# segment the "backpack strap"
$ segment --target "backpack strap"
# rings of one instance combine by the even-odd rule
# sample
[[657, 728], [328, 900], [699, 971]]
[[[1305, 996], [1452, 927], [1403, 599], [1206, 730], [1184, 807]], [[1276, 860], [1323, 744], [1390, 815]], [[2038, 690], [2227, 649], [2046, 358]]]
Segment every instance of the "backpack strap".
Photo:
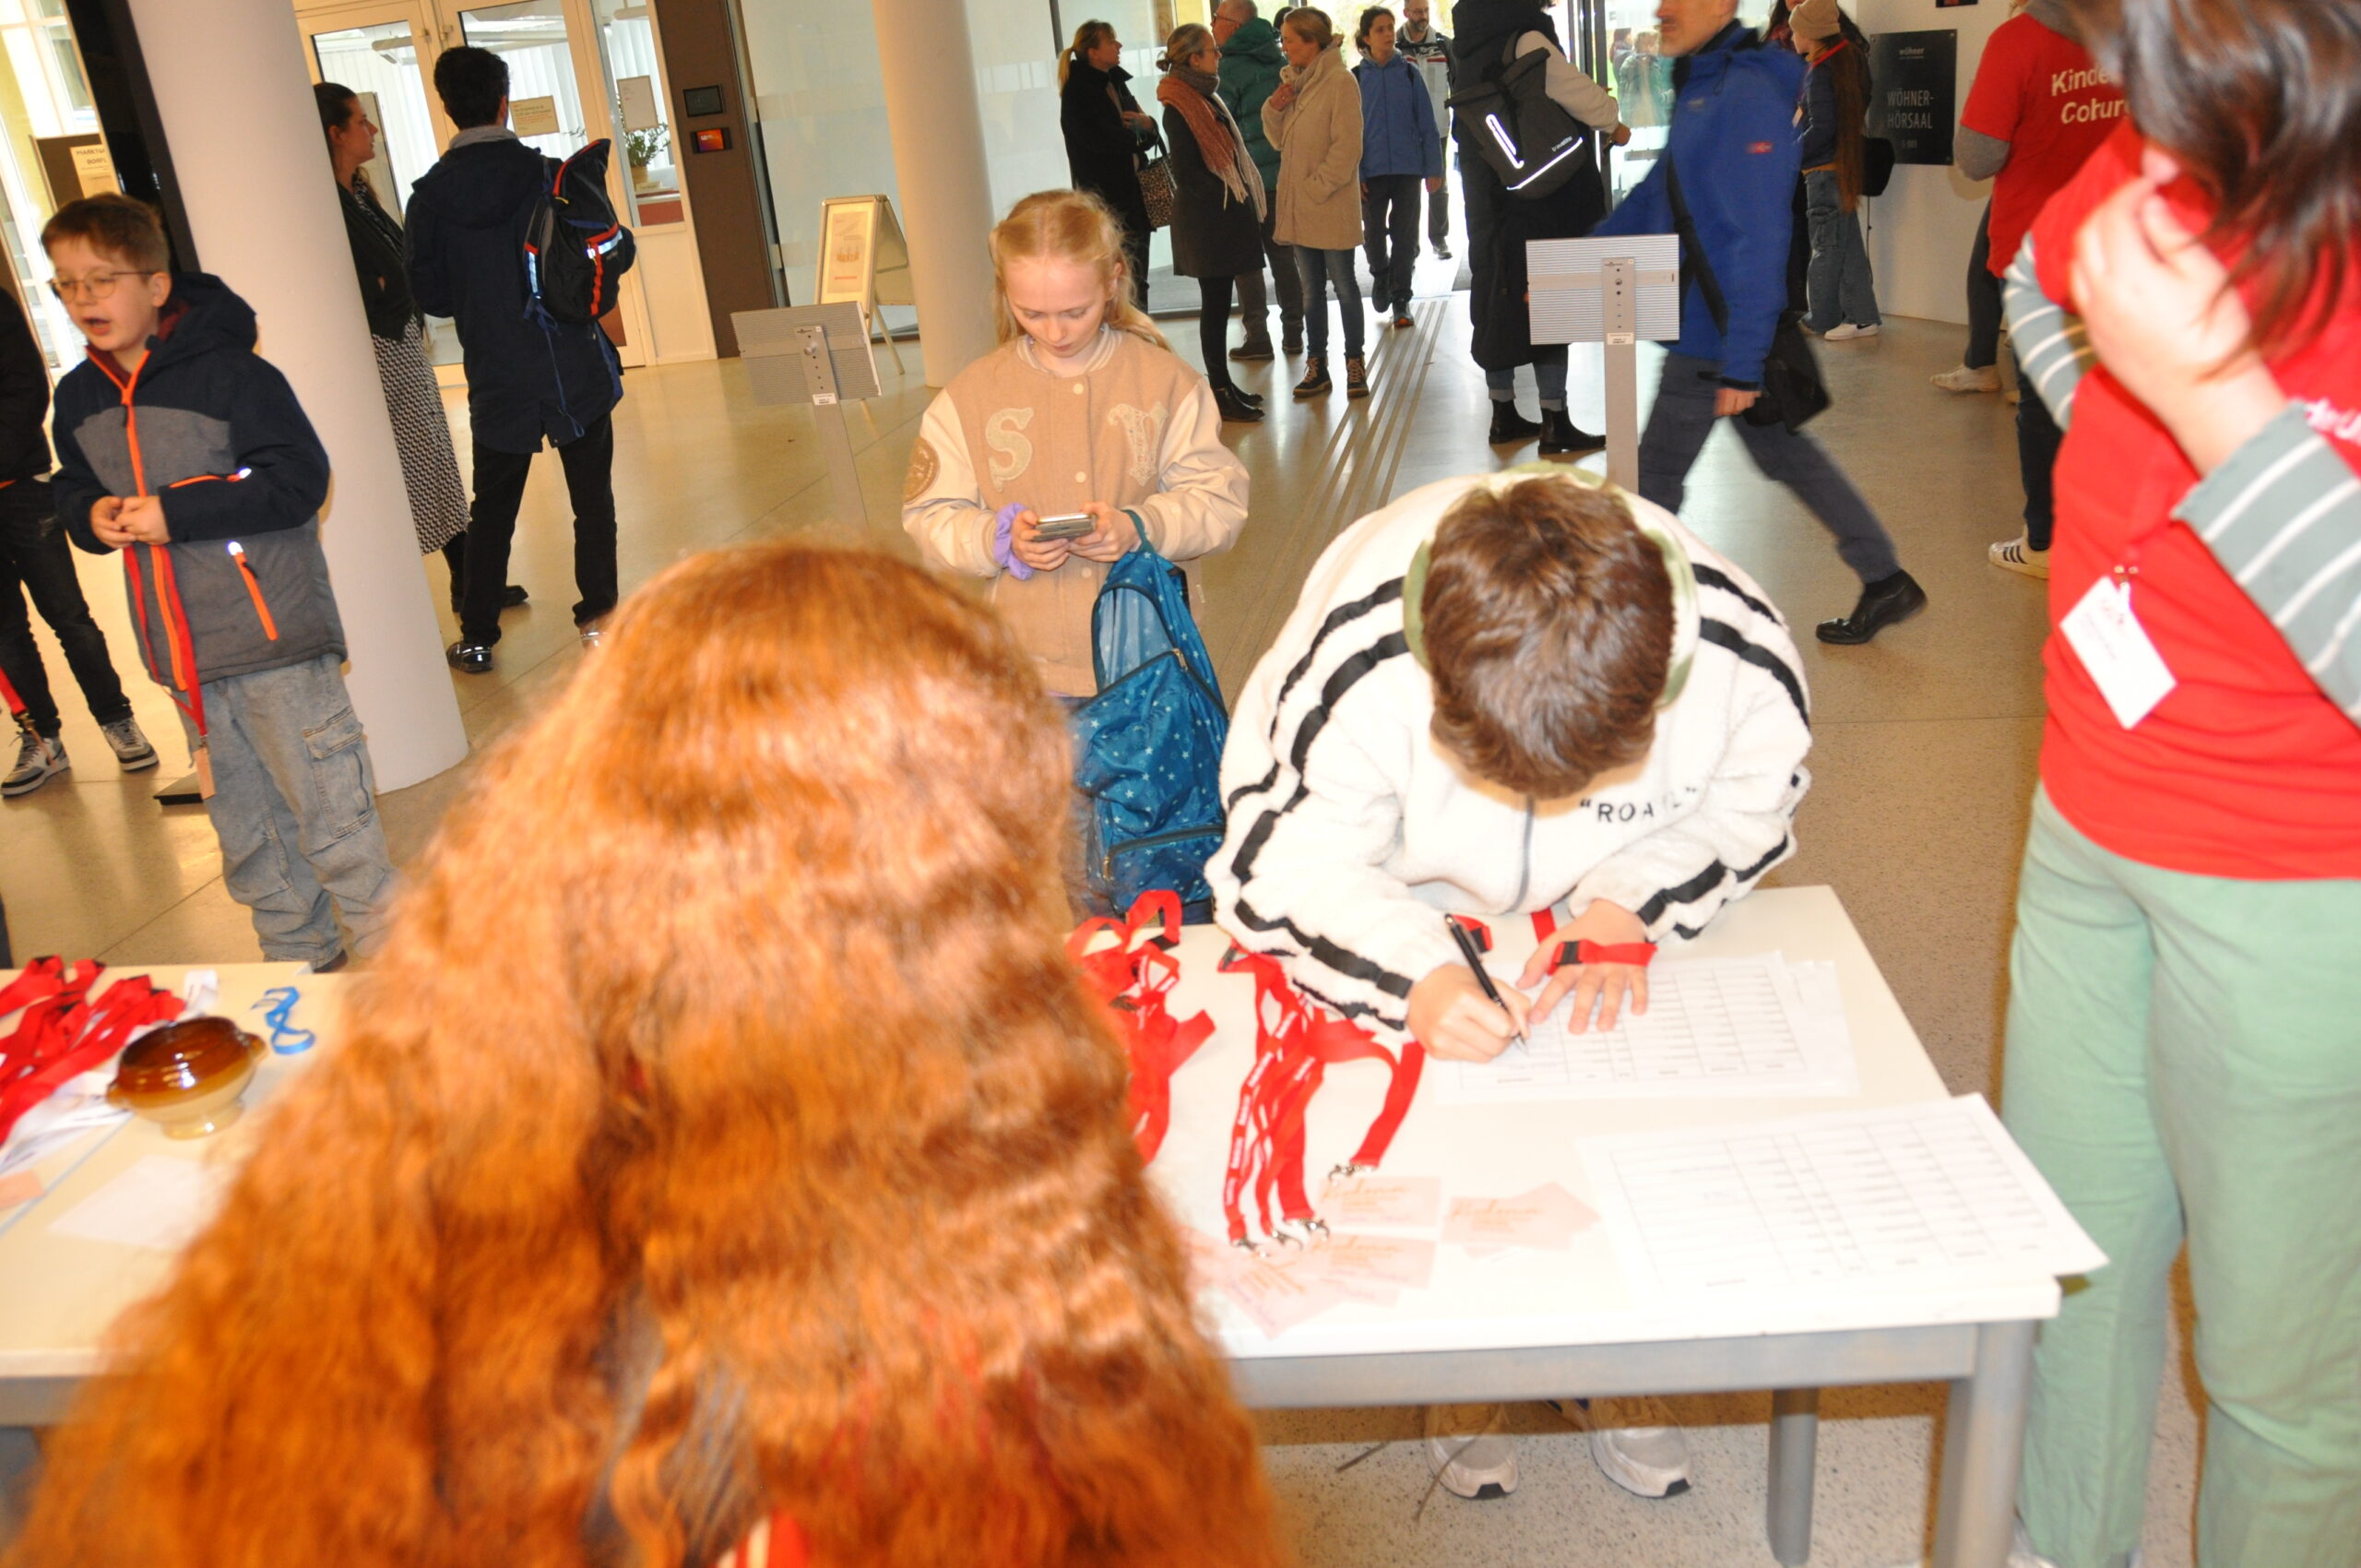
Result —
[[1141, 549], [1150, 551], [1154, 548], [1145, 530], [1144, 521], [1139, 512], [1131, 508], [1123, 508], [1124, 514], [1132, 521], [1138, 535]]

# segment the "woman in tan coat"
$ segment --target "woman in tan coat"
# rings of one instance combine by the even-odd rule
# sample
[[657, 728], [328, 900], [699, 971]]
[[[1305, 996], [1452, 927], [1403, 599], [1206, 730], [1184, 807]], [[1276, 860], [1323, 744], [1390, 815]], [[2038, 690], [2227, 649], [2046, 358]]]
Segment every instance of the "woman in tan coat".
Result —
[[1293, 390], [1299, 399], [1323, 394], [1334, 386], [1326, 367], [1328, 330], [1325, 285], [1333, 280], [1343, 317], [1347, 395], [1357, 398], [1368, 396], [1363, 354], [1365, 322], [1353, 256], [1362, 239], [1358, 175], [1362, 148], [1362, 113], [1359, 89], [1343, 64], [1334, 26], [1323, 11], [1306, 6], [1288, 11], [1279, 29], [1281, 47], [1289, 63], [1261, 113], [1266, 137], [1281, 155], [1275, 232], [1279, 243], [1294, 246], [1303, 279], [1309, 357], [1305, 377]]

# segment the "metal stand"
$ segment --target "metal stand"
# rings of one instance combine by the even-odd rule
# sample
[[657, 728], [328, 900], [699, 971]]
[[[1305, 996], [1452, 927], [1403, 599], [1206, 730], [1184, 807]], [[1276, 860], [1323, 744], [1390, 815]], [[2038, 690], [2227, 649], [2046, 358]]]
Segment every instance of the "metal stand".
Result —
[[757, 405], [810, 404], [827, 470], [834, 520], [865, 529], [869, 522], [843, 404], [878, 396], [880, 387], [867, 320], [857, 303], [836, 303], [732, 314], [732, 321]]
[[2031, 1379], [2035, 1323], [1987, 1324], [1979, 1327], [1973, 1373], [1950, 1384], [1932, 1568], [2002, 1568], [2010, 1550], [2023, 1451], [2025, 1411]]
[[1534, 343], [1600, 342], [1604, 347], [1607, 437], [1607, 478], [1619, 489], [1637, 494], [1640, 429], [1636, 343], [1677, 339], [1679, 328], [1679, 241], [1672, 235], [1527, 241], [1530, 334]]
[[1815, 1388], [1774, 1390], [1771, 1428], [1767, 1522], [1769, 1541], [1776, 1560], [1786, 1568], [1797, 1568], [1809, 1560], [1813, 1506], [1819, 1391]]
[[825, 327], [803, 324], [791, 328], [828, 469], [835, 506], [839, 520], [865, 526], [868, 520]]
[[[1602, 310], [1605, 350], [1608, 476], [1610, 481], [1629, 493], [1638, 493], [1638, 420], [1636, 348], [1639, 327], [1639, 274], [1636, 263], [1627, 256], [1608, 259], [1601, 266]], [[1807, 1495], [1806, 1518], [1808, 1527], [1809, 1502]]]

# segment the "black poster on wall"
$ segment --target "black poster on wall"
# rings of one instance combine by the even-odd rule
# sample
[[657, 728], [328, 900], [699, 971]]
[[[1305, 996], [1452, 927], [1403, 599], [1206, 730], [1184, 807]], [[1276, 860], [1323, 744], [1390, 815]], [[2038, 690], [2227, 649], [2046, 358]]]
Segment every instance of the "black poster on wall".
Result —
[[1893, 143], [1899, 164], [1948, 165], [1952, 161], [1952, 132], [1957, 112], [1957, 32], [1951, 30], [1879, 34], [1873, 41], [1873, 84], [1880, 123], [1872, 128]]

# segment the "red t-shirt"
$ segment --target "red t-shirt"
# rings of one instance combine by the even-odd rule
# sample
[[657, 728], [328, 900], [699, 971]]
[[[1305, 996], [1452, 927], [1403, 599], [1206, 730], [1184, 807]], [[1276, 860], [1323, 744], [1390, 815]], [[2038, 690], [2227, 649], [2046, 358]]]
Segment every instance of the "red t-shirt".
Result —
[[2123, 121], [2126, 105], [2119, 89], [2102, 77], [2085, 48], [2026, 15], [2004, 22], [1988, 39], [1962, 116], [1963, 127], [2011, 144], [2008, 162], [1995, 180], [1989, 230], [1989, 270], [2004, 276], [2045, 203], [2071, 179], [2086, 160]]
[[[2055, 473], [2056, 519], [2048, 589], [2053, 633], [2045, 650], [2048, 710], [2040, 772], [2054, 805], [2104, 849], [2146, 864], [2184, 873], [2250, 880], [2361, 878], [2361, 731], [2318, 688], [2276, 629], [2189, 529], [2169, 516], [2199, 479], [2185, 455], [2151, 412], [2102, 368], [2082, 379]], [[2132, 565], [2131, 608], [2178, 683], [2136, 728], [2124, 730], [2056, 624], [2119, 564]], [[2269, 365], [2290, 398], [2313, 404], [2313, 423], [2358, 472], [2361, 464], [2361, 281], [2355, 281], [2317, 329]], [[2044, 292], [2070, 309], [2073, 241], [2090, 212], [2138, 172], [2143, 141], [2128, 122], [2037, 218], [2033, 237]], [[2211, 208], [2186, 178], [2165, 193], [2183, 222], [2201, 232]]]

